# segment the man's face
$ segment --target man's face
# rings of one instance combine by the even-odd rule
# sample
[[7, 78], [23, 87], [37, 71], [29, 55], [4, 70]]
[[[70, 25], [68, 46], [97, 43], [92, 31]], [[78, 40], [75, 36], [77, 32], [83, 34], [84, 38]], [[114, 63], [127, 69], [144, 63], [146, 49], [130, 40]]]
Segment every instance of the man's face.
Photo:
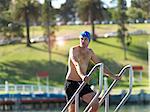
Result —
[[88, 47], [89, 43], [88, 38], [84, 37], [81, 37], [80, 40], [80, 46], [83, 47]]

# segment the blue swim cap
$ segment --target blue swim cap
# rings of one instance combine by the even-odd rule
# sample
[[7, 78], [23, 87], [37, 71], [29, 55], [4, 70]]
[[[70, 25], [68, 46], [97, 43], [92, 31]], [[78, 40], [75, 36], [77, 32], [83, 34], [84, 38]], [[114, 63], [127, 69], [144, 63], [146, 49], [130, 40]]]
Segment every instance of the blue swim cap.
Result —
[[80, 38], [85, 37], [83, 38], [87, 38], [90, 43], [90, 38], [91, 40], [90, 35], [91, 34], [87, 31], [85, 31], [80, 34]]

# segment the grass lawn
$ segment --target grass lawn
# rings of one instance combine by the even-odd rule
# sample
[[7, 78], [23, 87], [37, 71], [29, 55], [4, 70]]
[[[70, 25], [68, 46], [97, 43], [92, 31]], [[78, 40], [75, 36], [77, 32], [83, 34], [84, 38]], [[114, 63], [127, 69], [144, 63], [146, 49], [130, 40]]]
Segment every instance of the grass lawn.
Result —
[[[9, 45], [0, 47], [0, 72], [1, 82], [2, 84], [6, 80], [11, 83], [28, 83], [35, 84], [37, 83], [37, 79], [36, 74], [38, 71], [47, 71], [49, 72], [50, 84], [53, 85], [62, 85], [64, 81], [66, 72], [67, 72], [67, 65], [68, 51], [71, 46], [78, 44], [78, 40], [73, 40], [69, 41], [66, 41], [63, 46], [55, 46], [52, 50], [51, 59], [50, 63], [48, 59], [49, 56], [47, 51], [47, 44], [43, 43], [32, 44], [32, 47], [28, 48], [27, 48], [25, 44]], [[142, 84], [135, 80], [135, 87], [138, 86], [148, 86], [148, 69], [147, 62], [148, 56], [147, 58], [148, 51], [147, 46], [147, 42], [150, 38], [149, 36], [133, 36], [131, 46], [129, 46], [127, 54], [128, 60], [124, 60], [124, 56], [123, 51], [119, 42], [117, 38], [98, 39], [97, 42], [91, 42], [90, 44], [90, 48], [92, 48], [97, 55], [110, 69], [113, 73], [118, 73], [123, 66], [127, 64], [137, 65], [141, 65], [144, 67]], [[128, 81], [127, 83], [128, 77], [129, 76], [124, 76], [121, 83], [121, 87], [127, 87]], [[135, 74], [136, 79], [138, 79], [138, 73]], [[43, 83], [44, 85], [45, 81], [43, 78]]]
[[[37, 84], [37, 72], [42, 71], [48, 71], [49, 75], [50, 85], [63, 86], [64, 81], [67, 70], [67, 65], [68, 51], [71, 46], [78, 44], [78, 40], [72, 40], [68, 41], [65, 41], [63, 46], [55, 46], [52, 50], [50, 63], [49, 58], [47, 46], [45, 43], [40, 43], [32, 44], [33, 47], [27, 48], [25, 44], [18, 44], [14, 45], [0, 46], [0, 83], [4, 84], [6, 80], [10, 83], [16, 84], [21, 83]], [[146, 35], [132, 37], [132, 42], [131, 47], [130, 45], [128, 49], [127, 56], [128, 60], [124, 60], [124, 53], [122, 49], [121, 45], [117, 38], [100, 38], [95, 42], [91, 42], [89, 47], [93, 49], [97, 56], [101, 59], [104, 64], [108, 66], [113, 73], [115, 74], [119, 73], [120, 69], [127, 64], [138, 65], [142, 65], [144, 68], [143, 74], [143, 78], [142, 82], [138, 82], [139, 73], [135, 73], [136, 80], [134, 83], [134, 88], [148, 88], [148, 64], [147, 62], [148, 58], [148, 54], [147, 41], [150, 41], [150, 36]], [[64, 36], [68, 35], [72, 36], [77, 37], [81, 31], [86, 30], [90, 30], [92, 26], [86, 25], [88, 26], [79, 25], [81, 26], [60, 26], [56, 32], [56, 36]], [[112, 32], [117, 30], [118, 25], [96, 25], [96, 33], [101, 35], [107, 32]], [[132, 24], [127, 26], [130, 31], [134, 31], [138, 29], [143, 29], [147, 31], [150, 29], [150, 24]], [[42, 35], [43, 31], [42, 27], [31, 27], [31, 36]], [[122, 80], [117, 87], [116, 90], [119, 88], [128, 88], [128, 77], [126, 74], [122, 79]], [[93, 76], [94, 79], [97, 78], [97, 71]], [[45, 84], [46, 80], [42, 78], [42, 83]], [[92, 80], [93, 82], [96, 80]], [[111, 82], [111, 80], [108, 81]]]
[[[90, 31], [91, 31], [91, 25], [71, 25], [69, 26], [65, 25], [63, 26], [56, 26], [56, 36], [61, 37], [61, 36], [65, 36], [78, 37], [78, 36], [81, 32], [85, 30]], [[100, 36], [104, 35], [104, 34], [109, 32], [113, 32], [117, 31], [118, 27], [118, 25], [116, 24], [108, 24], [106, 25], [95, 25], [95, 31], [98, 36]], [[146, 31], [149, 32], [150, 26], [150, 24], [127, 24], [126, 26], [129, 32], [135, 31], [137, 30], [141, 30], [141, 29]], [[37, 27], [33, 26], [35, 27], [31, 27], [31, 38], [33, 35], [33, 37], [41, 35], [43, 35], [43, 28], [39, 26], [40, 27], [35, 26]]]

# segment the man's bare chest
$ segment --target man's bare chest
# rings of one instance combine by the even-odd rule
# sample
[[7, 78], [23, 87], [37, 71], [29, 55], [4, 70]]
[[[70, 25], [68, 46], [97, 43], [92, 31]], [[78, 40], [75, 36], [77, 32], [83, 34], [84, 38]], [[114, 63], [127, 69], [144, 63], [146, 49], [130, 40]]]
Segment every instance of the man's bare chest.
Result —
[[78, 54], [79, 63], [80, 62], [89, 62], [90, 58], [90, 56], [89, 52], [85, 51], [80, 51]]

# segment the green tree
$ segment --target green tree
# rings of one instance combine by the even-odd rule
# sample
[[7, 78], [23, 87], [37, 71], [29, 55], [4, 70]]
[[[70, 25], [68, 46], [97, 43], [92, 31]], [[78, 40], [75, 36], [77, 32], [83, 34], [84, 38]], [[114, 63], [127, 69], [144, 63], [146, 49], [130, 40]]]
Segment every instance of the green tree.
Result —
[[0, 28], [1, 36], [2, 34], [4, 38], [6, 38], [19, 37], [17, 36], [22, 37], [23, 35], [23, 31], [22, 27], [23, 27], [22, 25], [18, 23], [13, 21], [11, 16], [10, 13], [9, 7], [10, 7], [11, 0], [3, 0], [3, 2], [0, 2]]
[[26, 27], [26, 31], [27, 47], [31, 46], [30, 45], [30, 21], [33, 20], [35, 21], [38, 17], [40, 15], [39, 11], [40, 13], [39, 8], [39, 4], [37, 0], [31, 0], [33, 1], [29, 0], [24, 0], [26, 1], [20, 0], [14, 0], [16, 1], [12, 2], [12, 8], [11, 6], [12, 13], [11, 11], [14, 20], [17, 20], [21, 22], [25, 22]]
[[127, 11], [127, 16], [132, 19], [145, 18], [146, 16], [146, 14], [142, 9], [134, 7], [130, 7]]
[[2, 0], [4, 1], [1, 0], [0, 5], [0, 12], [5, 11], [9, 9], [9, 7], [11, 0]]
[[150, 0], [131, 0], [131, 7], [134, 7], [142, 9], [145, 13], [146, 11], [146, 18], [150, 18]]
[[127, 57], [127, 53], [126, 55], [127, 51], [127, 45], [130, 45], [130, 43], [128, 43], [132, 41], [125, 42], [128, 40], [131, 40], [131, 37], [129, 36], [127, 30], [128, 32], [128, 30], [125, 25], [127, 20], [126, 10], [127, 10], [126, 4], [126, 0], [118, 0], [118, 7], [117, 5], [118, 10], [117, 14], [119, 15], [117, 15], [118, 19], [118, 26], [119, 24], [118, 32], [118, 36], [122, 44], [124, 51], [124, 58], [126, 61]]
[[45, 0], [44, 4], [42, 6], [41, 21], [43, 24], [43, 28], [45, 29], [44, 33], [45, 35], [49, 35], [50, 33], [50, 27], [52, 32], [53, 31], [55, 30], [55, 17], [57, 10], [54, 9], [51, 4], [51, 0]]
[[15, 23], [11, 21], [10, 21], [0, 18], [0, 31], [2, 35], [6, 38], [21, 37], [23, 37], [23, 29], [22, 25], [18, 24], [19, 23]]
[[44, 4], [42, 6], [42, 14], [40, 15], [42, 15], [41, 19], [43, 24], [43, 27], [45, 31], [44, 32], [44, 36], [46, 36], [47, 40], [48, 47], [49, 57], [49, 62], [51, 58], [50, 53], [51, 55], [51, 49], [53, 42], [52, 44], [53, 40], [52, 41], [51, 37], [54, 37], [55, 27], [55, 15], [57, 10], [54, 9], [51, 4], [51, 0], [45, 0]]
[[75, 7], [74, 3], [75, 5], [75, 0], [66, 0], [66, 3], [62, 4], [61, 8], [60, 9], [59, 13], [62, 19], [66, 22], [72, 20], [72, 18], [75, 18], [75, 13], [76, 9], [75, 11]]
[[96, 40], [95, 33], [95, 29], [94, 20], [95, 20], [99, 19], [98, 20], [105, 18], [103, 17], [106, 17], [106, 10], [103, 6], [103, 3], [99, 0], [77, 0], [76, 3], [76, 5], [77, 11], [81, 20], [85, 21], [89, 21], [91, 23], [92, 29], [92, 36], [93, 38], [91, 39]]
[[108, 10], [110, 14], [109, 18], [112, 20], [117, 20], [117, 11], [116, 7], [112, 7], [114, 8], [109, 8]]

